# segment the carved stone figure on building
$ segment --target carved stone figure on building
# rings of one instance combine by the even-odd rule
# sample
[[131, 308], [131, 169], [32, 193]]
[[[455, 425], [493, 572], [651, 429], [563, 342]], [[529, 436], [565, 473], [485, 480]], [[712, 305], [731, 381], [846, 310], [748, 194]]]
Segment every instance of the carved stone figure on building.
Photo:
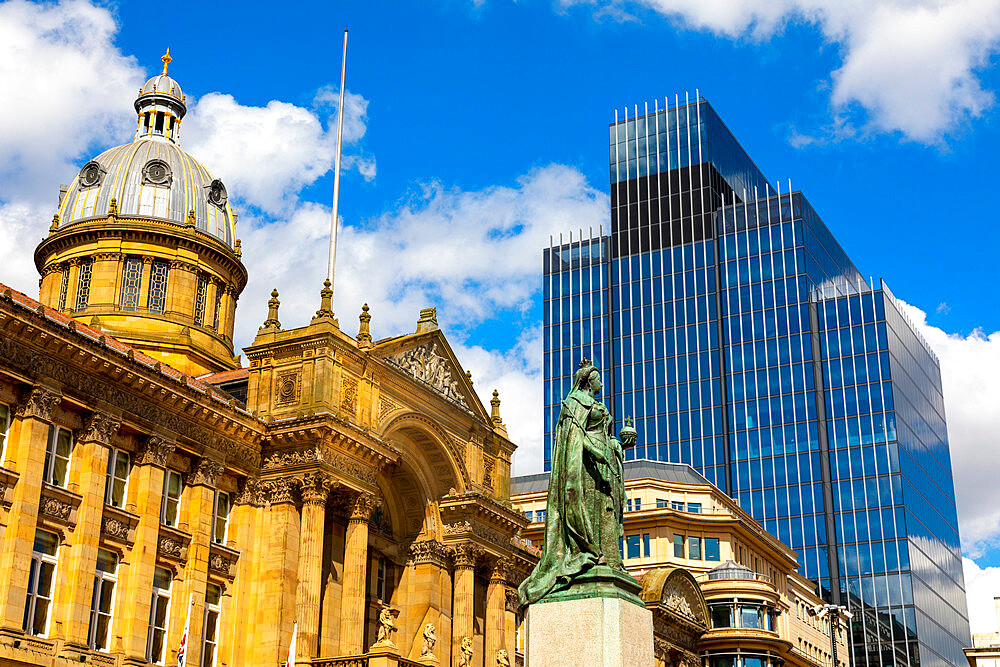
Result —
[[437, 641], [435, 625], [429, 623], [425, 625], [423, 632], [423, 644], [420, 656], [420, 659], [432, 657], [436, 657], [434, 651]]
[[388, 607], [383, 607], [379, 614], [378, 622], [379, 624], [375, 646], [395, 646], [392, 640], [391, 636], [397, 629], [394, 623], [394, 617], [393, 610]]
[[461, 647], [461, 654], [459, 658], [458, 667], [473, 667], [473, 651], [472, 638], [467, 636], [462, 638]]
[[[576, 579], [596, 566], [603, 566], [605, 574], [613, 578], [626, 577], [618, 544], [623, 534], [624, 483], [623, 476], [623, 444], [613, 434], [613, 420], [607, 409], [596, 397], [603, 387], [598, 368], [584, 359], [575, 375], [572, 389], [563, 401], [556, 427], [548, 492], [544, 547], [541, 560], [518, 589], [521, 606], [537, 602], [547, 595], [570, 587]], [[624, 447], [635, 445], [636, 435], [634, 429], [622, 430]]]
[[512, 667], [509, 659], [508, 653], [505, 649], [501, 649], [497, 651], [496, 661], [497, 667]]

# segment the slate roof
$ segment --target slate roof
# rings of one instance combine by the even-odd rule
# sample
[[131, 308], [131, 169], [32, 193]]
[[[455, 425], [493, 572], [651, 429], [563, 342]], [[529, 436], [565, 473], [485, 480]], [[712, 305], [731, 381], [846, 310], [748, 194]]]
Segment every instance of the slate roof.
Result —
[[[624, 462], [624, 472], [626, 480], [642, 479], [648, 478], [665, 481], [698, 484], [712, 484], [708, 480], [689, 465], [685, 464], [660, 462], [647, 460], [635, 460]], [[546, 491], [548, 486], [549, 472], [530, 475], [511, 477], [511, 494], [535, 493]]]

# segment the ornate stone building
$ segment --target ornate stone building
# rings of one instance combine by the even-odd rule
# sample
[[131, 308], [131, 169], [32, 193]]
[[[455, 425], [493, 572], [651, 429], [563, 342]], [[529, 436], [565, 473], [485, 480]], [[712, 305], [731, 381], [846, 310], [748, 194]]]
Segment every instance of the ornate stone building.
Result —
[[319, 309], [303, 327], [282, 328], [276, 291], [242, 368], [232, 346], [236, 302], [247, 280], [226, 187], [178, 145], [186, 98], [168, 73], [164, 72], [146, 82], [135, 103], [139, 126], [134, 140], [88, 161], [62, 196], [50, 230], [34, 254], [41, 278], [39, 302], [0, 284], [0, 665], [172, 665], [187, 621], [187, 665], [244, 667], [283, 665], [295, 629], [299, 661], [328, 665], [457, 665], [463, 643], [472, 648], [474, 665], [493, 666], [501, 649], [514, 656], [516, 586], [536, 560], [535, 551], [514, 537], [529, 521], [509, 503], [512, 444], [500, 417], [498, 397], [487, 411], [438, 326], [434, 309], [423, 310], [412, 334], [374, 341], [366, 305], [355, 337], [343, 331], [332, 311], [329, 287], [320, 292]]
[[[688, 465], [645, 461], [625, 462], [626, 511], [624, 517], [625, 536], [621, 546], [626, 568], [643, 583], [642, 599], [653, 613], [656, 667], [847, 667], [849, 660], [846, 624], [838, 620], [834, 626], [838, 658], [834, 666], [829, 616], [816, 616], [816, 606], [823, 604], [810, 581], [799, 575], [797, 554], [762, 528], [733, 500]], [[531, 522], [522, 536], [540, 545], [543, 539], [548, 473], [513, 478], [512, 500]]]

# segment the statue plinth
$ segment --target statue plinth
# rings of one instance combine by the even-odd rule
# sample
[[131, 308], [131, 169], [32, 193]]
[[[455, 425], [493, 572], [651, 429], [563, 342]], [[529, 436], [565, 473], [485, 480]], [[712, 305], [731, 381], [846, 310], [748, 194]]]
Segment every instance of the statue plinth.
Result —
[[569, 588], [551, 592], [537, 602], [527, 607], [525, 619], [526, 641], [525, 661], [527, 667], [654, 667], [652, 614], [637, 596], [642, 587], [629, 574], [604, 566], [596, 566], [577, 577]]

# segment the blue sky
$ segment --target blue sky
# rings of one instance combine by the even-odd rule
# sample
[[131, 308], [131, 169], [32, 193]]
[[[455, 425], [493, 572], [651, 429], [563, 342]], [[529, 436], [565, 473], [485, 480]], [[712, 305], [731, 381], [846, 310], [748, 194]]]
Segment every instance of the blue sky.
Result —
[[[363, 300], [371, 303], [376, 338], [412, 330], [420, 307], [433, 305], [483, 396], [500, 387], [505, 419], [521, 449], [516, 465], [522, 474], [541, 467], [539, 250], [550, 234], [607, 222], [607, 127], [615, 109], [701, 90], [767, 176], [802, 190], [864, 274], [885, 278], [941, 359], [960, 513], [969, 579], [985, 601], [1000, 592], [1000, 494], [991, 476], [1000, 464], [1000, 305], [995, 278], [1000, 232], [993, 197], [998, 179], [1000, 0], [893, 0], [881, 3], [823, 0], [748, 0], [734, 4], [682, 0], [473, 2], [445, 1], [413, 3], [172, 3], [167, 11], [144, 4], [0, 2], [0, 233], [10, 240], [0, 280], [34, 295], [37, 290], [30, 252], [52, 217], [57, 191], [91, 155], [131, 138], [134, 93], [145, 78], [159, 71], [164, 47], [175, 57], [169, 70], [190, 97], [180, 143], [225, 181], [241, 212], [239, 230], [251, 279], [238, 308], [238, 345], [247, 345], [266, 311], [266, 294], [276, 285], [282, 293], [282, 322], [301, 324], [315, 309], [325, 264], [342, 28], [350, 26], [345, 161], [340, 212], [344, 224], [334, 307], [349, 332]], [[973, 601], [974, 623], [989, 623], [989, 602]]]

